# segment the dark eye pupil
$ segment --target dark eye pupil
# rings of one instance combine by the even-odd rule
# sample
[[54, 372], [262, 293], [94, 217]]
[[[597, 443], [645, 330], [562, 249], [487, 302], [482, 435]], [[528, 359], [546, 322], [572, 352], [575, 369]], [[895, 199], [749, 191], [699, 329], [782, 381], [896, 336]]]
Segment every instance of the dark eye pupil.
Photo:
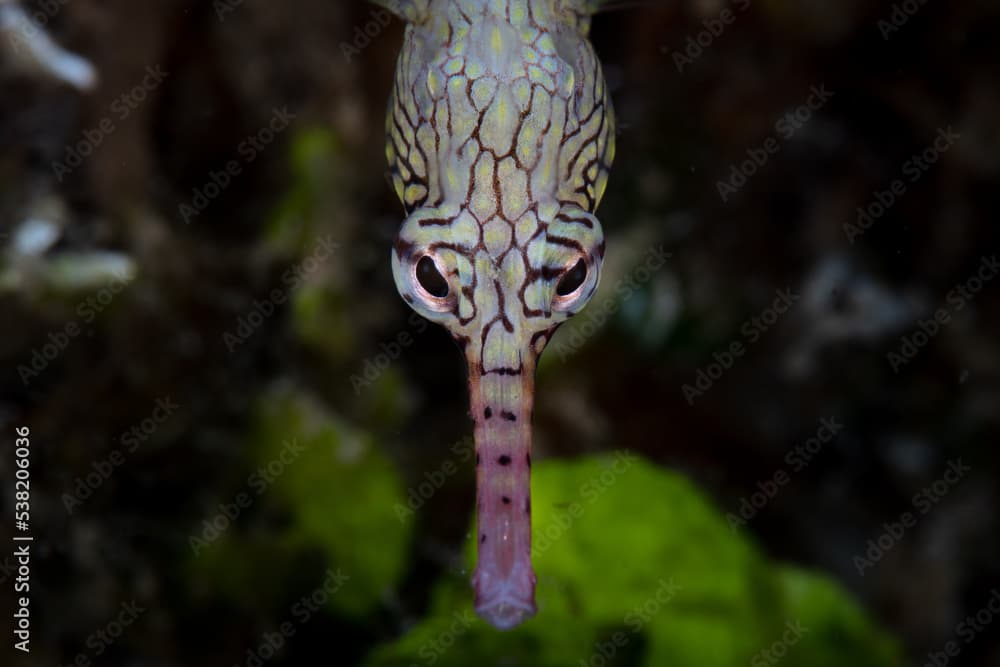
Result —
[[587, 267], [582, 258], [569, 271], [565, 273], [558, 283], [556, 292], [560, 296], [566, 296], [577, 290], [583, 283], [587, 276]]
[[417, 279], [423, 289], [436, 298], [443, 298], [447, 296], [449, 292], [449, 287], [447, 282], [437, 269], [432, 259], [428, 256], [425, 256], [419, 260], [417, 265], [416, 274]]

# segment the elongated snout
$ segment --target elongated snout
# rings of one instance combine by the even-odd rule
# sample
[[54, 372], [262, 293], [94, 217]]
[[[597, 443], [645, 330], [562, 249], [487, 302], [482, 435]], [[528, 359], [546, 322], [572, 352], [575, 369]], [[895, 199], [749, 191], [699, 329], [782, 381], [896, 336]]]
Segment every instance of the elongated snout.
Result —
[[530, 499], [531, 423], [534, 383], [534, 354], [523, 354], [518, 366], [497, 366], [469, 360], [470, 407], [475, 424], [477, 475], [477, 525], [478, 559], [473, 579], [476, 612], [485, 620], [500, 629], [511, 629], [536, 613], [534, 591], [536, 581], [531, 562], [531, 503]]

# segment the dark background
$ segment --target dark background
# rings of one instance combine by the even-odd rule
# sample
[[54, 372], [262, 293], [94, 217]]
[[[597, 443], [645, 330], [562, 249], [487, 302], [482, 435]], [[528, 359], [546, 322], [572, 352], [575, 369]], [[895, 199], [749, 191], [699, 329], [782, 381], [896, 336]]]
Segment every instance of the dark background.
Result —
[[[546, 353], [534, 420], [537, 459], [570, 458], [627, 448], [693, 480], [723, 512], [734, 512], [827, 417], [839, 420], [844, 429], [744, 527], [768, 556], [817, 569], [838, 580], [903, 647], [906, 664], [920, 664], [1000, 587], [1000, 532], [996, 514], [1000, 409], [1000, 285], [991, 280], [956, 313], [947, 295], [999, 251], [1000, 101], [996, 2], [930, 0], [896, 30], [885, 32], [892, 3], [757, 0], [749, 4], [682, 0], [633, 4], [595, 16], [593, 40], [604, 64], [619, 118], [617, 160], [600, 214], [608, 240], [608, 281], [591, 306], [613, 297], [613, 281], [633, 273], [651, 247], [663, 246], [672, 256], [593, 336], [566, 326]], [[12, 452], [14, 426], [32, 428], [35, 651], [23, 664], [67, 664], [125, 600], [138, 596], [152, 610], [97, 665], [229, 665], [288, 607], [265, 596], [234, 601], [185, 570], [189, 532], [256, 467], [245, 455], [259, 400], [274, 387], [306, 389], [321, 408], [377, 442], [409, 485], [446, 458], [449, 446], [471, 432], [461, 357], [445, 331], [416, 322], [394, 288], [388, 257], [402, 212], [384, 177], [383, 116], [402, 30], [398, 21], [357, 42], [374, 9], [362, 2], [248, 0], [219, 15], [212, 2], [77, 0], [65, 3], [24, 2], [60, 44], [92, 61], [101, 78], [96, 89], [83, 93], [19, 64], [9, 44], [0, 46], [0, 408], [4, 452]], [[472, 469], [459, 472], [428, 503], [407, 542], [405, 577], [384, 604], [362, 622], [324, 611], [274, 664], [352, 664], [404, 631], [427, 610], [432, 586], [464, 542], [473, 506]], [[853, 559], [957, 459], [972, 469], [863, 577]], [[180, 405], [81, 506], [68, 514], [61, 497], [167, 396]], [[682, 388], [708, 367], [785, 288], [799, 297], [704, 394], [688, 402]], [[280, 305], [230, 351], [224, 337], [326, 237], [338, 250], [293, 286], [310, 298]], [[135, 277], [27, 384], [20, 371], [123, 266]], [[717, 184], [772, 135], [779, 149], [724, 202]], [[61, 183], [52, 166], [106, 117], [116, 127]], [[898, 178], [906, 189], [853, 243], [844, 228]], [[953, 317], [896, 370], [889, 358], [940, 307]], [[949, 664], [1000, 665], [1000, 632], [986, 631]], [[250, 161], [239, 146], [285, 106], [296, 118]], [[913, 182], [906, 164], [948, 126], [961, 136]], [[195, 216], [181, 209], [232, 159], [241, 171]], [[736, 18], [681, 68], [675, 56], [728, 6]], [[114, 104], [157, 64], [168, 73], [123, 119]], [[413, 335], [377, 382], [359, 387], [357, 378], [404, 331]], [[821, 86], [833, 93], [788, 137], [777, 124]], [[266, 537], [284, 519], [253, 507], [240, 529]], [[2, 536], [12, 531], [12, 453], [5, 453]], [[577, 352], [560, 355], [571, 340], [584, 340]], [[343, 491], [343, 504], [365, 503]]]

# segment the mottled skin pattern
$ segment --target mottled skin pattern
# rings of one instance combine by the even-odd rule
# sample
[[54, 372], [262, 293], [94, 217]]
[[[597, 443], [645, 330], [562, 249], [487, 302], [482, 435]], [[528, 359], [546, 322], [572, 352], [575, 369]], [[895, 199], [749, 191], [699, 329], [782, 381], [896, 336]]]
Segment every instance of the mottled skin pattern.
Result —
[[394, 187], [407, 212], [392, 253], [392, 268], [400, 294], [419, 314], [448, 328], [466, 356], [477, 456], [478, 561], [473, 580], [478, 614], [498, 628], [511, 628], [535, 613], [535, 576], [531, 567], [530, 473], [531, 419], [536, 361], [556, 328], [585, 305], [597, 288], [605, 246], [601, 226], [593, 214], [604, 192], [614, 150], [613, 114], [599, 63], [587, 38], [592, 0], [382, 0], [383, 4], [408, 21], [387, 121], [387, 155]]

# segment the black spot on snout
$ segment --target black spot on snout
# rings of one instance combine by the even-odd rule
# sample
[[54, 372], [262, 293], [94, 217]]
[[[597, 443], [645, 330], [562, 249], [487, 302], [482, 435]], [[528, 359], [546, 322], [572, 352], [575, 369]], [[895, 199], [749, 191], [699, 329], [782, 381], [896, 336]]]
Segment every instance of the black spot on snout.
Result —
[[497, 460], [500, 465], [505, 466], [509, 465], [511, 462], [510, 456], [506, 455], [500, 455]]
[[503, 504], [508, 505], [510, 504], [511, 500], [508, 496], [502, 496], [501, 501], [502, 499]]
[[516, 415], [510, 412], [506, 411], [501, 411], [501, 417], [506, 420], [513, 422], [517, 420]]
[[484, 412], [484, 416], [487, 420], [488, 419], [492, 417], [492, 409], [488, 406], [486, 406]]

